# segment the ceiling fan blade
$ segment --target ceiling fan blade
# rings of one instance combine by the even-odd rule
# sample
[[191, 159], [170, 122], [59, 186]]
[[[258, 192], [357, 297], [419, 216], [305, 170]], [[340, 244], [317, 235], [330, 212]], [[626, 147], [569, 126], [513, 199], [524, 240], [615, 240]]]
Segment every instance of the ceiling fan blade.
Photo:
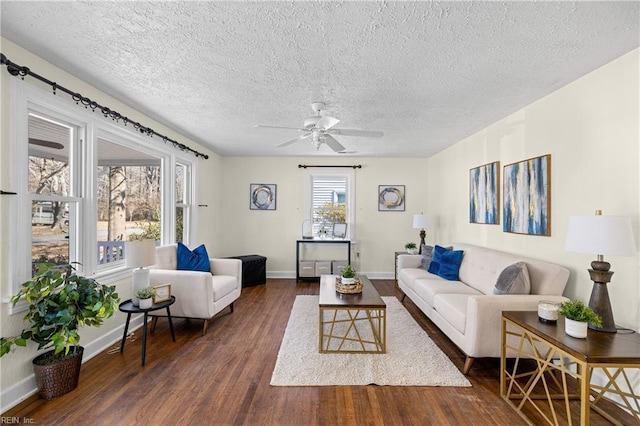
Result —
[[276, 146], [278, 147], [282, 147], [287, 146], [296, 142], [303, 141], [307, 139], [311, 136], [311, 133], [306, 133], [308, 134], [303, 135], [285, 142], [279, 145]]
[[29, 138], [29, 144], [41, 146], [54, 149], [63, 149], [64, 145], [60, 143], [56, 142], [49, 141], [31, 138]]
[[341, 121], [337, 119], [329, 116], [324, 116], [317, 122], [316, 127], [321, 128], [327, 130], [331, 128]]
[[330, 135], [325, 134], [324, 137], [323, 141], [336, 152], [344, 151], [345, 147], [340, 144], [337, 140]]
[[383, 131], [369, 131], [349, 129], [331, 129], [329, 132], [336, 135], [353, 136], [370, 137], [375, 138], [379, 138], [383, 136]]
[[296, 128], [292, 127], [274, 126], [268, 125], [258, 125], [260, 124], [252, 126], [255, 128], [265, 128], [284, 129], [295, 130], [307, 132], [307, 129]]

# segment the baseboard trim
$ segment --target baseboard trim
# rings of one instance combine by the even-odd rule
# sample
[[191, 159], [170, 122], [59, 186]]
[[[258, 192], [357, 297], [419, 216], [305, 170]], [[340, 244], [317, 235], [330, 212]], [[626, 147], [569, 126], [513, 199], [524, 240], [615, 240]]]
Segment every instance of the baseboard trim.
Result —
[[[295, 271], [267, 271], [266, 276], [268, 278], [281, 279], [295, 279], [296, 275]], [[394, 279], [395, 277], [393, 272], [361, 272], [366, 276], [371, 279]]]
[[[34, 374], [31, 375], [12, 386], [6, 389], [2, 389], [0, 396], [0, 412], [4, 413], [18, 404], [37, 393], [37, 387]], [[108, 348], [121, 341], [124, 330], [124, 323], [109, 332], [86, 344], [81, 342], [84, 349], [83, 364]], [[143, 323], [143, 315], [138, 315], [134, 317], [132, 316], [129, 328], [129, 333], [141, 328]]]

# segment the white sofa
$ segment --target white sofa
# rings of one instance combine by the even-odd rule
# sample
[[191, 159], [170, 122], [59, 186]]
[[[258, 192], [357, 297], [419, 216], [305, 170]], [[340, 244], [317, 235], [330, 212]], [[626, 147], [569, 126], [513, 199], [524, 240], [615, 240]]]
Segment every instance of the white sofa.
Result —
[[[204, 320], [203, 335], [206, 334], [209, 322], [215, 315], [227, 307], [233, 312], [233, 302], [241, 295], [242, 275], [242, 262], [238, 259], [228, 259], [210, 258], [211, 272], [206, 272], [183, 270], [177, 270], [177, 244], [156, 247], [156, 263], [150, 267], [150, 281], [152, 286], [169, 283], [171, 287], [171, 294], [176, 297], [176, 301], [170, 308], [172, 317], [178, 317], [200, 319]], [[153, 316], [163, 316], [163, 310], [153, 312]]]
[[[569, 300], [562, 295], [569, 277], [569, 271], [565, 268], [554, 264], [517, 255], [472, 245], [457, 243], [452, 245], [454, 250], [463, 250], [464, 254], [459, 268], [459, 281], [449, 281], [420, 268], [422, 255], [398, 255], [398, 284], [401, 290], [432, 320], [467, 356], [463, 370], [464, 374], [468, 373], [475, 358], [488, 357], [501, 357], [501, 311], [510, 311], [537, 310], [537, 305], [539, 300], [564, 301]], [[517, 262], [525, 262], [529, 273], [531, 288], [530, 294], [492, 294], [497, 279], [503, 269]]]

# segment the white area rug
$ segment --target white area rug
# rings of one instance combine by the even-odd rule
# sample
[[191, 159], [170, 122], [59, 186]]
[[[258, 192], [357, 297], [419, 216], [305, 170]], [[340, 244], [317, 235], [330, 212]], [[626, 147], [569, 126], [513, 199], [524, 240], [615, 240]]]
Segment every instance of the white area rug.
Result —
[[387, 306], [387, 354], [321, 354], [318, 347], [319, 319], [318, 296], [297, 296], [288, 322], [271, 380], [272, 386], [319, 386], [342, 385], [366, 385], [370, 384], [404, 386], [449, 386], [470, 387], [470, 383], [420, 327], [402, 305], [395, 297], [382, 297]]

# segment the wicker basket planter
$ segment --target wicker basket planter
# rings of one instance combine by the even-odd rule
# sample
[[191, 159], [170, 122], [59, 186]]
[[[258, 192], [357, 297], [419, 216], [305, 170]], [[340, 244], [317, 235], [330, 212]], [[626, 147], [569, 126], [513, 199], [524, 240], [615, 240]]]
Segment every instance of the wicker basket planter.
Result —
[[34, 358], [33, 365], [36, 381], [40, 397], [47, 400], [63, 395], [75, 389], [78, 385], [84, 348], [79, 345], [75, 355], [70, 351], [69, 356], [61, 361], [57, 362], [42, 364], [43, 360], [50, 356], [54, 351], [49, 351]]

